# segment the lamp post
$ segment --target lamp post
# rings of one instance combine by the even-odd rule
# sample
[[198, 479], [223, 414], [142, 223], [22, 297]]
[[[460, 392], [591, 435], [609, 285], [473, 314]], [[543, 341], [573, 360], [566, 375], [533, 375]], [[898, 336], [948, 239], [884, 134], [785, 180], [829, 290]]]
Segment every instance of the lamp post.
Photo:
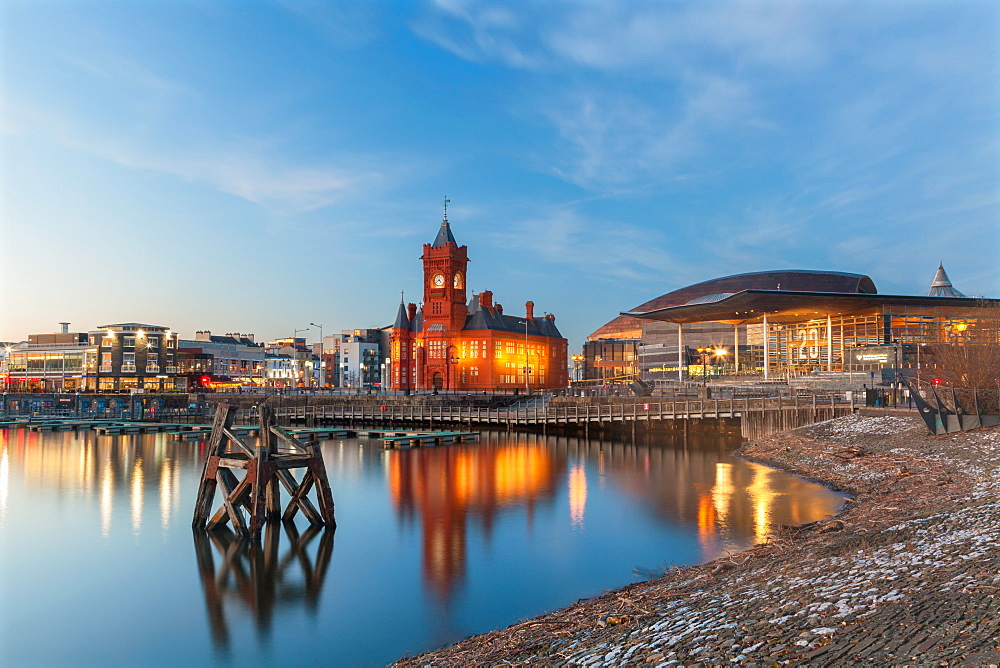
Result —
[[703, 371], [703, 386], [707, 387], [707, 369], [708, 359], [711, 349], [711, 348], [698, 347], [697, 350], [701, 358], [702, 365]]
[[571, 358], [573, 362], [574, 366], [574, 380], [578, 381], [582, 381], [581, 374], [582, 368], [582, 364], [585, 359], [585, 355], [572, 355]]
[[723, 358], [729, 353], [725, 348], [706, 347], [704, 348], [698, 348], [696, 352], [701, 353], [703, 365], [703, 385], [707, 387], [708, 364], [712, 356], [716, 356], [716, 359]]
[[320, 387], [324, 389], [326, 388], [325, 363], [324, 355], [325, 351], [325, 339], [323, 333], [323, 325], [310, 322], [310, 325], [319, 328], [321, 337], [320, 344]]

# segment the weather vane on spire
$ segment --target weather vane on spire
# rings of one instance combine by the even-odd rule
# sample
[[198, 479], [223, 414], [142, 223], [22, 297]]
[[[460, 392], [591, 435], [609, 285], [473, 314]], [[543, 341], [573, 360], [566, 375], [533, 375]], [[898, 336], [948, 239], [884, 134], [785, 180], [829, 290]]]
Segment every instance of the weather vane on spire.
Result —
[[443, 219], [446, 223], [447, 221], [447, 212], [448, 204], [450, 203], [450, 199], [448, 199], [446, 195], [443, 199], [444, 216]]

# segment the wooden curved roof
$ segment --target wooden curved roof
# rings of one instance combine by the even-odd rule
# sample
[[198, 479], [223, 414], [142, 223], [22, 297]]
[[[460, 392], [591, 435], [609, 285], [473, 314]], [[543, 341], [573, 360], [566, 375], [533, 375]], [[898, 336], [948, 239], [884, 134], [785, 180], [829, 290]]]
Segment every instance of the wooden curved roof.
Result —
[[[865, 275], [841, 272], [805, 270], [780, 270], [740, 274], [708, 280], [667, 293], [633, 308], [630, 312], [643, 313], [685, 304], [701, 297], [724, 293], [737, 293], [749, 290], [771, 290], [813, 292], [825, 292], [847, 294], [877, 294], [877, 289], [871, 278]], [[588, 335], [588, 340], [607, 339], [636, 339], [641, 337], [643, 320], [623, 313]]]

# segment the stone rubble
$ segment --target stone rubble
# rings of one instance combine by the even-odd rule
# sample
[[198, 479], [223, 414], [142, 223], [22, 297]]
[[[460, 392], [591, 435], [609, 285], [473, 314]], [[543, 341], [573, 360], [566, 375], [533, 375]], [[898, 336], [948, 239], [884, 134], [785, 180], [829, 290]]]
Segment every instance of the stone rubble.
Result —
[[591, 666], [653, 665], [662, 666], [725, 665], [1000, 665], [1000, 427], [944, 436], [929, 435], [918, 417], [853, 415], [805, 427], [745, 445], [740, 454], [748, 459], [781, 468], [853, 494], [839, 518], [800, 527], [777, 527], [767, 542], [741, 554], [700, 566], [674, 569], [658, 580], [637, 583], [535, 620], [473, 638], [418, 657], [401, 660], [398, 665], [568, 665]]

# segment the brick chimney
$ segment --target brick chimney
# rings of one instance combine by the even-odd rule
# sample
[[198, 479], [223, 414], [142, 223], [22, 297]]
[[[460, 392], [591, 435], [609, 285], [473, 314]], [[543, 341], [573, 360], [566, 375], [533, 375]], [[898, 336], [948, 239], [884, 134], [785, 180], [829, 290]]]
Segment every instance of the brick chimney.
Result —
[[493, 309], [493, 293], [487, 290], [479, 294], [480, 301], [480, 305], [485, 308], [489, 309]]
[[195, 341], [211, 342], [211, 330], [202, 330], [196, 332]]
[[529, 321], [533, 321], [534, 319], [533, 309], [534, 307], [533, 301], [528, 300], [525, 304], [526, 313], [526, 317]]
[[412, 323], [416, 316], [417, 312], [417, 304], [413, 303], [409, 303], [407, 306], [407, 312], [408, 320]]

